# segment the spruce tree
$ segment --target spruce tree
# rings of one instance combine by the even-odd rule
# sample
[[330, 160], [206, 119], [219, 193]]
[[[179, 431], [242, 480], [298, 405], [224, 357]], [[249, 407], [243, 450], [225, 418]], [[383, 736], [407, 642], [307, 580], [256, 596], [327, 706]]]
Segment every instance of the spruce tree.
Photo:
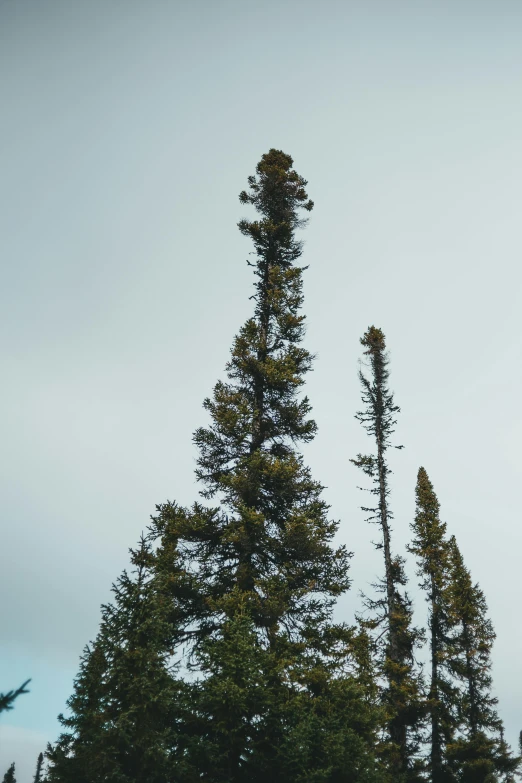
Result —
[[391, 472], [387, 460], [387, 454], [396, 423], [396, 414], [400, 411], [389, 388], [389, 360], [386, 350], [385, 336], [379, 328], [370, 326], [360, 341], [369, 359], [370, 377], [359, 371], [364, 409], [355, 415], [375, 443], [375, 453], [368, 455], [359, 454], [352, 462], [373, 481], [369, 491], [376, 497], [376, 505], [362, 509], [370, 515], [367, 520], [380, 526], [382, 538], [375, 546], [384, 554], [384, 577], [377, 587], [382, 597], [366, 600], [366, 606], [375, 613], [369, 625], [379, 629], [381, 671], [387, 684], [383, 691], [383, 700], [387, 710], [387, 741], [384, 747], [384, 754], [394, 781], [418, 779], [419, 767], [416, 758], [419, 745], [422, 708], [419, 676], [415, 669], [414, 652], [421, 635], [412, 627], [412, 606], [407, 594], [403, 591], [406, 581], [403, 558], [393, 554], [391, 543], [391, 519], [389, 476]]
[[[151, 538], [159, 540], [156, 570], [172, 593], [172, 645], [185, 645], [199, 680], [194, 692], [193, 735], [189, 740], [195, 772], [205, 756], [204, 779], [235, 781], [362, 780], [374, 774], [373, 752], [374, 710], [353, 670], [354, 631], [331, 621], [335, 599], [349, 587], [347, 549], [331, 546], [338, 524], [329, 520], [320, 482], [313, 479], [296, 445], [312, 440], [317, 428], [310, 416], [310, 403], [300, 392], [313, 357], [301, 344], [304, 332], [301, 254], [303, 246], [294, 234], [305, 223], [299, 211], [309, 212], [313, 205], [306, 192], [306, 181], [294, 171], [292, 157], [273, 149], [263, 156], [239, 201], [256, 209], [257, 219], [239, 221], [240, 232], [253, 241], [254, 312], [235, 338], [227, 368], [228, 381], [217, 382], [212, 399], [204, 402], [211, 424], [197, 430], [193, 439], [198, 449], [197, 474], [204, 499], [217, 502], [212, 508], [199, 503], [186, 510], [171, 502], [161, 505], [151, 527]], [[329, 736], [325, 715], [345, 700]]]
[[3, 783], [16, 783], [15, 772], [15, 763], [13, 762], [5, 774], [3, 779]]
[[459, 707], [460, 735], [448, 747], [448, 757], [456, 778], [461, 783], [483, 783], [487, 780], [510, 779], [520, 765], [520, 759], [513, 756], [504, 740], [502, 723], [496, 711], [497, 699], [492, 695], [491, 654], [495, 633], [491, 621], [488, 617], [486, 599], [478, 584], [474, 583], [464, 561], [454, 536], [449, 540], [450, 564], [450, 584], [448, 590], [453, 631], [451, 641], [452, 654], [450, 663], [453, 676], [457, 682], [460, 690]]
[[429, 610], [430, 682], [427, 702], [430, 721], [430, 768], [431, 783], [445, 783], [453, 779], [446, 760], [446, 747], [454, 738], [458, 723], [457, 710], [458, 692], [451, 677], [451, 651], [449, 642], [452, 626], [448, 596], [450, 573], [450, 550], [446, 535], [446, 524], [441, 522], [439, 514], [440, 506], [432, 484], [425, 470], [422, 466], [418, 472], [416, 491], [416, 514], [412, 529], [414, 536], [409, 551], [417, 557], [418, 574], [421, 578], [420, 586], [426, 593]]
[[32, 783], [42, 783], [43, 779], [42, 776], [42, 772], [44, 757], [43, 753], [41, 752], [38, 757], [36, 769], [34, 778]]
[[68, 731], [63, 732], [54, 746], [49, 743], [47, 747], [46, 756], [49, 761], [48, 780], [52, 783], [91, 783], [95, 778], [96, 748], [100, 733], [103, 729], [104, 686], [104, 677], [108, 664], [98, 636], [94, 643], [86, 645], [81, 656], [79, 672], [74, 682], [74, 692], [67, 702], [71, 715], [65, 718], [63, 714], [58, 715], [58, 720]]
[[164, 640], [171, 635], [167, 628], [162, 593], [150, 573], [151, 551], [143, 537], [138, 550], [131, 550], [131, 560], [136, 574], [132, 577], [125, 571], [113, 586], [114, 602], [102, 607], [102, 621], [95, 642], [85, 648], [73, 695], [68, 701], [71, 717], [58, 716], [68, 731], [63, 733], [54, 747], [49, 745], [47, 755], [50, 763], [48, 783], [96, 783], [102, 779], [123, 783], [167, 783], [172, 772], [172, 754], [175, 743], [174, 736], [177, 724], [175, 711], [178, 700], [177, 681], [169, 667], [170, 651]]

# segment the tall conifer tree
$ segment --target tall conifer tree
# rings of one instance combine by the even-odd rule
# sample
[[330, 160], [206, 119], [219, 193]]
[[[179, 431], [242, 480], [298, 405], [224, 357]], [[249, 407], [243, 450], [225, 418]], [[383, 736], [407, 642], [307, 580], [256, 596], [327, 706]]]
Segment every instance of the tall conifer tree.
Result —
[[5, 774], [3, 779], [3, 783], [16, 783], [15, 770], [15, 763], [13, 762]]
[[[235, 781], [362, 780], [376, 773], [370, 747], [373, 740], [373, 707], [349, 666], [355, 666], [351, 653], [356, 638], [350, 629], [332, 623], [334, 600], [348, 588], [348, 551], [331, 546], [338, 524], [329, 520], [320, 482], [315, 481], [295, 446], [312, 440], [316, 430], [307, 398], [298, 396], [313, 358], [301, 344], [304, 332], [301, 255], [303, 247], [294, 234], [305, 223], [299, 211], [309, 212], [313, 205], [306, 192], [306, 182], [293, 168], [292, 157], [273, 149], [262, 158], [239, 201], [256, 209], [257, 218], [239, 222], [240, 231], [254, 243], [255, 310], [235, 339], [227, 369], [228, 381], [216, 383], [213, 398], [205, 401], [211, 424], [196, 431], [194, 440], [199, 452], [197, 474], [204, 498], [217, 500], [220, 506], [209, 508], [197, 503], [190, 511], [169, 502], [161, 506], [151, 528], [151, 538], [158, 538], [157, 570], [171, 587], [173, 626], [180, 629], [171, 643], [187, 645], [200, 678], [195, 703], [193, 758], [207, 757], [205, 779]], [[326, 717], [334, 704], [341, 705], [328, 734]], [[176, 574], [168, 582], [173, 562]]]
[[59, 721], [68, 731], [63, 732], [54, 746], [48, 744], [46, 755], [50, 763], [48, 778], [50, 782], [63, 783], [90, 783], [95, 779], [96, 745], [104, 725], [103, 715], [104, 699], [103, 685], [108, 663], [98, 638], [93, 644], [85, 646], [80, 661], [80, 670], [74, 682], [74, 694], [66, 701], [72, 716], [65, 718], [62, 713], [58, 717]]
[[174, 735], [177, 723], [175, 709], [179, 707], [178, 683], [169, 668], [170, 652], [164, 641], [172, 634], [167, 629], [162, 594], [150, 573], [151, 547], [142, 539], [139, 549], [131, 551], [131, 560], [136, 569], [134, 578], [124, 572], [113, 587], [114, 601], [102, 607], [102, 620], [96, 642], [85, 648], [73, 695], [68, 701], [71, 717], [58, 716], [67, 731], [63, 733], [54, 747], [48, 746], [47, 755], [50, 763], [48, 783], [97, 783], [102, 780], [124, 783], [166, 783], [172, 771], [171, 755], [175, 746]]
[[375, 442], [375, 453], [368, 455], [359, 454], [352, 462], [373, 480], [370, 492], [376, 497], [376, 505], [362, 509], [370, 514], [367, 520], [379, 525], [383, 537], [375, 546], [383, 552], [385, 575], [378, 588], [382, 595], [380, 599], [367, 601], [367, 607], [376, 612], [372, 625], [380, 628], [381, 669], [386, 681], [383, 696], [388, 716], [387, 725], [388, 741], [385, 746], [385, 753], [394, 781], [418, 779], [419, 770], [416, 758], [419, 742], [420, 721], [422, 712], [419, 676], [415, 669], [414, 650], [419, 640], [419, 633], [412, 627], [412, 609], [410, 600], [403, 590], [406, 583], [402, 557], [393, 554], [391, 542], [391, 519], [389, 476], [391, 472], [386, 459], [396, 421], [396, 414], [400, 411], [388, 386], [389, 374], [385, 337], [379, 328], [371, 325], [360, 341], [369, 359], [370, 377], [359, 371], [364, 409], [355, 415]]
[[43, 776], [43, 768], [44, 756], [42, 752], [38, 756], [36, 769], [34, 778], [32, 783], [42, 783], [43, 779], [42, 774]]
[[450, 636], [452, 629], [452, 619], [448, 602], [448, 592], [450, 576], [450, 550], [446, 535], [446, 524], [440, 521], [438, 500], [426, 471], [422, 466], [418, 472], [416, 491], [416, 514], [412, 527], [414, 538], [408, 549], [417, 559], [421, 588], [426, 591], [429, 608], [430, 682], [428, 697], [428, 708], [430, 720], [430, 765], [431, 783], [444, 783], [453, 779], [446, 760], [446, 747], [454, 738], [458, 723], [457, 709], [458, 693], [451, 676]]
[[491, 621], [488, 617], [486, 599], [478, 584], [474, 583], [464, 561], [454, 536], [449, 540], [450, 556], [450, 584], [448, 589], [453, 628], [451, 641], [452, 651], [451, 668], [460, 690], [459, 706], [460, 734], [448, 748], [448, 756], [457, 780], [461, 783], [484, 783], [488, 780], [509, 779], [519, 767], [520, 759], [513, 756], [504, 740], [502, 723], [496, 711], [497, 699], [492, 695], [491, 654], [495, 633]]

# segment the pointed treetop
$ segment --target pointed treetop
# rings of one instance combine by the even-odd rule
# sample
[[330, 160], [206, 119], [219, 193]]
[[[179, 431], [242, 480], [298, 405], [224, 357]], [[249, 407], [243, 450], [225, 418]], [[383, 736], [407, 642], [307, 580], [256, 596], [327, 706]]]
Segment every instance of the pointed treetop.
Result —
[[15, 772], [15, 763], [13, 762], [5, 774], [3, 779], [3, 783], [16, 783]]
[[445, 532], [446, 525], [439, 522], [438, 517], [440, 506], [432, 484], [424, 467], [420, 467], [418, 471], [416, 490], [417, 517], [424, 516], [430, 516], [437, 520], [437, 524], [441, 526], [442, 532]]
[[42, 769], [44, 757], [41, 751], [37, 760], [37, 765], [35, 775], [32, 783], [41, 783], [42, 779]]
[[465, 567], [463, 558], [454, 535], [449, 538], [449, 544], [453, 567], [457, 572], [461, 571], [466, 573], [469, 579], [469, 583], [471, 584], [471, 577], [468, 571]]

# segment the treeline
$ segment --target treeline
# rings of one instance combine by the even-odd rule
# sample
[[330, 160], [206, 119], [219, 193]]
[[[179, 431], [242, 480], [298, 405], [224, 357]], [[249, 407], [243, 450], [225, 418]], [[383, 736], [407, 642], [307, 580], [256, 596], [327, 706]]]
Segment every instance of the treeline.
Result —
[[[368, 434], [372, 450], [351, 460], [363, 471], [372, 502], [364, 509], [379, 531], [378, 549], [382, 552], [382, 577], [360, 616], [347, 623], [333, 622], [335, 601], [349, 588], [350, 552], [332, 542], [339, 525], [329, 519], [321, 483], [314, 479], [297, 447], [312, 440], [316, 431], [308, 398], [300, 393], [314, 357], [303, 347], [302, 243], [295, 236], [314, 206], [290, 156], [273, 149], [263, 156], [239, 201], [257, 211], [254, 220], [240, 220], [239, 229], [253, 243], [254, 311], [234, 340], [225, 375], [204, 404], [210, 423], [194, 432], [202, 500], [187, 509], [170, 500], [159, 506], [137, 548], [131, 551], [132, 573], [123, 572], [113, 587], [114, 599], [103, 607], [99, 634], [84, 650], [60, 738], [47, 748], [46, 783], [359, 783], [489, 783], [514, 781], [520, 762], [507, 745], [491, 688], [491, 655], [494, 633], [483, 593], [471, 577], [456, 541], [440, 518], [437, 496], [424, 467], [419, 468], [409, 552], [415, 559], [427, 609], [426, 630], [415, 627], [403, 558], [393, 547], [389, 455], [399, 409], [389, 388], [389, 364], [384, 333], [372, 325], [360, 339], [366, 360], [360, 375], [363, 405], [356, 415]], [[428, 667], [418, 663], [424, 649]]]

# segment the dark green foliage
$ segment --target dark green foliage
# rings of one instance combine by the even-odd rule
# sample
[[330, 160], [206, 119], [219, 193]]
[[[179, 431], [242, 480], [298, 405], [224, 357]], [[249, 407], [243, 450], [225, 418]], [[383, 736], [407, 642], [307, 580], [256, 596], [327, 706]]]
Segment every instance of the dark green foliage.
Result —
[[452, 617], [456, 631], [452, 637], [453, 657], [452, 662], [453, 674], [462, 683], [465, 693], [461, 703], [461, 716], [471, 735], [482, 729], [501, 729], [495, 708], [498, 700], [491, 695], [491, 652], [495, 636], [492, 624], [487, 615], [487, 606], [484, 594], [477, 584], [473, 583], [468, 569], [466, 568], [455, 538], [451, 537], [449, 544], [451, 575], [450, 593]]
[[13, 704], [16, 699], [19, 695], [25, 694], [29, 692], [26, 687], [31, 680], [27, 679], [19, 688], [14, 691], [10, 691], [6, 694], [0, 694], [0, 712], [7, 711], [13, 709]]
[[[257, 208], [258, 219], [239, 223], [240, 231], [254, 243], [255, 311], [235, 338], [227, 371], [228, 381], [216, 384], [213, 397], [205, 401], [211, 424], [196, 431], [194, 441], [199, 450], [197, 474], [205, 499], [216, 499], [218, 507], [208, 508], [198, 503], [189, 511], [169, 502], [159, 507], [150, 535], [159, 542], [155, 569], [172, 596], [172, 645], [186, 644], [194, 670], [200, 678], [193, 694], [194, 713], [187, 725], [187, 753], [195, 770], [211, 781], [273, 780], [302, 781], [365, 780], [375, 766], [370, 752], [375, 728], [375, 709], [350, 667], [356, 635], [352, 629], [332, 624], [333, 602], [348, 586], [348, 551], [331, 546], [338, 525], [327, 518], [328, 507], [321, 496], [322, 486], [313, 479], [296, 446], [312, 439], [316, 431], [307, 397], [298, 397], [313, 358], [303, 346], [302, 267], [295, 265], [303, 251], [294, 231], [304, 223], [298, 210], [311, 211], [305, 181], [292, 169], [292, 158], [275, 149], [264, 155], [240, 200]], [[327, 722], [344, 698], [345, 708], [335, 712], [330, 735]]]
[[42, 783], [43, 779], [42, 774], [43, 774], [42, 769], [43, 767], [44, 757], [43, 753], [40, 753], [37, 760], [37, 764], [34, 778], [32, 783]]
[[15, 770], [15, 763], [13, 762], [5, 774], [3, 779], [3, 783], [16, 783]]
[[499, 736], [493, 737], [480, 729], [472, 736], [461, 736], [453, 744], [448, 747], [448, 758], [450, 766], [454, 774], [454, 779], [460, 783], [495, 783], [500, 780], [508, 782], [515, 780], [515, 775], [520, 765], [520, 759], [514, 756], [505, 742]]
[[427, 702], [430, 721], [430, 743], [429, 766], [432, 783], [444, 783], [453, 779], [448, 767], [445, 753], [447, 745], [454, 740], [458, 722], [458, 691], [452, 679], [450, 635], [453, 625], [449, 603], [450, 573], [450, 549], [446, 536], [446, 525], [440, 521], [438, 500], [425, 469], [421, 467], [418, 472], [416, 491], [416, 514], [412, 529], [414, 536], [409, 551], [417, 557], [418, 574], [421, 578], [420, 586], [425, 592], [429, 607], [430, 683]]
[[376, 499], [375, 506], [362, 508], [369, 514], [368, 520], [381, 526], [382, 539], [375, 546], [383, 551], [385, 575], [378, 587], [381, 598], [366, 600], [366, 605], [373, 615], [368, 626], [379, 630], [380, 671], [386, 682], [382, 695], [387, 715], [387, 740], [383, 746], [383, 754], [394, 780], [416, 780], [420, 770], [415, 758], [418, 750], [422, 715], [421, 680], [415, 669], [414, 652], [422, 635], [412, 627], [412, 605], [403, 588], [406, 582], [402, 558], [392, 554], [391, 542], [391, 521], [393, 517], [389, 504], [389, 476], [391, 472], [386, 455], [396, 423], [396, 414], [400, 411], [388, 386], [389, 374], [385, 338], [381, 330], [372, 325], [360, 340], [369, 359], [370, 377], [359, 371], [364, 407], [356, 416], [375, 443], [375, 453], [368, 455], [359, 454], [352, 462], [372, 480], [370, 492]]
[[195, 694], [197, 702], [197, 715], [201, 723], [193, 737], [192, 757], [197, 761], [198, 770], [204, 777], [219, 781], [256, 779], [256, 760], [259, 756], [259, 747], [265, 745], [271, 728], [268, 714], [271, 704], [269, 663], [260, 645], [247, 613], [238, 612], [234, 617], [226, 621], [218, 633], [203, 642], [197, 654], [199, 672], [206, 677], [199, 683]]
[[195, 716], [203, 722], [193, 734], [191, 750], [194, 765], [205, 780], [262, 783], [268, 779], [282, 783], [286, 781], [333, 781], [358, 780], [379, 781], [383, 779], [368, 749], [368, 739], [374, 733], [375, 713], [371, 700], [366, 701], [359, 681], [350, 672], [345, 676], [332, 677], [321, 660], [309, 661], [304, 651], [286, 660], [262, 644], [248, 613], [244, 611], [225, 623], [219, 634], [203, 643], [197, 654], [200, 672], [206, 675], [194, 691]]
[[86, 783], [94, 779], [91, 767], [95, 765], [89, 756], [95, 747], [103, 724], [103, 684], [108, 664], [98, 639], [92, 646], [86, 645], [80, 660], [80, 670], [74, 682], [74, 692], [67, 703], [72, 716], [68, 718], [59, 714], [59, 720], [69, 731], [62, 733], [55, 746], [48, 745], [46, 755], [50, 763], [48, 775], [49, 782], [56, 781]]
[[426, 590], [429, 610], [431, 680], [428, 701], [431, 727], [430, 740], [430, 783], [493, 783], [498, 780], [512, 781], [519, 764], [504, 741], [502, 724], [495, 710], [497, 700], [491, 695], [491, 649], [495, 636], [491, 622], [488, 618], [484, 593], [472, 581], [454, 537], [447, 539], [445, 524], [440, 521], [438, 500], [424, 468], [419, 468], [416, 490], [416, 516], [412, 526], [414, 537], [409, 549], [417, 558], [422, 589]]
[[48, 782], [94, 783], [98, 781], [164, 783], [168, 778], [174, 733], [178, 724], [175, 709], [178, 684], [169, 667], [169, 651], [163, 640], [170, 635], [165, 617], [165, 603], [150, 573], [151, 549], [142, 538], [140, 549], [131, 552], [136, 578], [124, 573], [113, 587], [114, 603], [103, 606], [100, 630], [94, 644], [85, 648], [73, 695], [68, 701], [71, 717], [60, 716], [60, 721], [66, 728], [55, 747], [48, 746], [47, 756], [50, 762]]
[[459, 783], [483, 783], [489, 774], [494, 781], [499, 777], [509, 780], [519, 767], [520, 759], [513, 756], [504, 740], [502, 723], [496, 711], [497, 699], [491, 695], [491, 651], [495, 636], [492, 624], [487, 615], [487, 606], [484, 594], [478, 585], [472, 581], [470, 573], [466, 567], [455, 538], [449, 539], [450, 579], [448, 594], [453, 630], [451, 636], [451, 657], [449, 664], [453, 676], [459, 686], [459, 696], [457, 704], [461, 734], [447, 749], [448, 759]]

